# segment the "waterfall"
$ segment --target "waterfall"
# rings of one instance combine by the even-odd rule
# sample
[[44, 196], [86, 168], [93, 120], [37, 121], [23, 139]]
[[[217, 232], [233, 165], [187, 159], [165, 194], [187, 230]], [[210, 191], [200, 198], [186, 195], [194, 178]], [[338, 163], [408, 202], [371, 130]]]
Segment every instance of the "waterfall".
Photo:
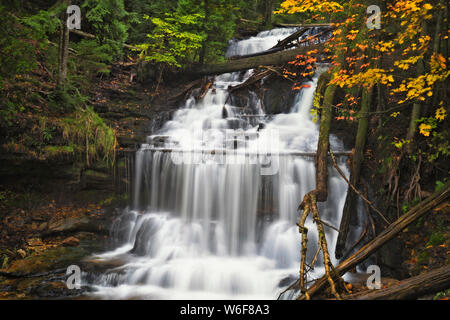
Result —
[[[276, 299], [279, 293], [298, 277], [300, 254], [300, 235], [296, 224], [299, 218], [297, 208], [304, 195], [315, 188], [315, 169], [313, 158], [295, 156], [295, 152], [312, 152], [316, 150], [318, 138], [318, 125], [311, 120], [310, 112], [319, 74], [323, 71], [319, 69], [308, 85], [298, 93], [289, 113], [276, 115], [269, 119], [265, 118], [264, 105], [255, 93], [251, 95], [251, 103], [244, 111], [230, 104], [227, 87], [242, 83], [252, 75], [252, 70], [216, 76], [213, 85], [202, 100], [196, 102], [194, 98], [189, 98], [183, 108], [177, 111], [156, 135], [150, 136], [136, 153], [134, 185], [131, 204], [115, 222], [112, 229], [117, 249], [97, 255], [96, 259], [121, 261], [120, 265], [109, 270], [90, 284], [95, 289], [93, 295], [98, 298], [121, 299]], [[328, 202], [319, 204], [321, 219], [338, 228], [348, 185], [330, 168]], [[246, 40], [230, 42], [227, 55], [243, 55], [267, 50], [296, 29], [273, 29]], [[312, 259], [318, 246], [317, 229], [309, 217], [305, 226], [309, 229], [308, 260]], [[338, 232], [325, 226], [330, 252], [334, 251]], [[224, 150], [227, 161], [216, 161], [201, 150]], [[323, 263], [320, 257], [310, 276], [317, 277], [324, 273]], [[262, 174], [267, 166], [259, 157], [261, 153], [270, 158], [271, 173]], [[335, 150], [343, 150], [343, 144], [333, 136], [330, 143]], [[343, 159], [339, 159], [342, 170], [348, 175]], [[262, 117], [245, 117], [246, 113]], [[162, 150], [170, 148], [181, 152]], [[227, 117], [223, 117], [225, 107]]]

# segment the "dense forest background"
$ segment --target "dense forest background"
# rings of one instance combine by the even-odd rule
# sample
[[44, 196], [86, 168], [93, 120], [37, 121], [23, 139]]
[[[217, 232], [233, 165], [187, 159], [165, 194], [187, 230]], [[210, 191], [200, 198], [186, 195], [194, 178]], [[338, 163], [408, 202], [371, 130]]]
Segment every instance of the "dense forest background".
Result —
[[[261, 30], [271, 24], [272, 10], [280, 4], [272, 1], [145, 1], [101, 0], [96, 1], [4, 1], [0, 7], [2, 17], [0, 87], [2, 91], [1, 126], [2, 146], [6, 152], [21, 151], [29, 156], [42, 159], [63, 154], [82, 154], [88, 163], [91, 157], [110, 157], [114, 147], [114, 133], [89, 107], [92, 83], [109, 76], [112, 66], [120, 61], [136, 61], [140, 59], [154, 63], [158, 70], [184, 66], [191, 63], [208, 63], [222, 61], [229, 39], [240, 34], [238, 29]], [[66, 9], [69, 4], [80, 6], [82, 16], [81, 33], [70, 33], [70, 42], [65, 43], [64, 33], [66, 32], [63, 21], [66, 16]], [[96, 140], [88, 133], [93, 130], [97, 131]], [[89, 148], [83, 144], [90, 142]]]

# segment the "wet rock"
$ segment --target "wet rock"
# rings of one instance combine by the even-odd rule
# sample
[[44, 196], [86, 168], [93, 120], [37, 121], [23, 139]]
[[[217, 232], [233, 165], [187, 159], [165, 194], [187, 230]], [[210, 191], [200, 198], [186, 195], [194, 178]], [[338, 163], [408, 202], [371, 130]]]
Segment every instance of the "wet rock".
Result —
[[289, 112], [291, 107], [293, 104], [297, 92], [292, 90], [287, 80], [279, 78], [275, 79], [271, 79], [263, 84], [266, 90], [264, 92], [263, 101], [265, 112], [268, 114], [272, 114], [285, 113]]
[[87, 170], [83, 172], [81, 179], [82, 183], [84, 189], [95, 190], [109, 190], [114, 191], [114, 182], [113, 177], [109, 174], [100, 171], [94, 170]]
[[68, 218], [54, 221], [50, 221], [46, 235], [57, 233], [67, 233], [79, 231], [90, 227], [90, 221], [88, 217], [80, 217], [78, 218]]
[[35, 296], [43, 298], [48, 298], [59, 297], [70, 296], [76, 294], [78, 294], [77, 290], [72, 290], [68, 289], [66, 283], [62, 281], [53, 281], [46, 283], [42, 283], [39, 285], [32, 287], [28, 288], [28, 295]]
[[64, 246], [78, 246], [80, 241], [80, 240], [72, 236], [70, 237], [69, 237], [63, 240], [61, 244]]
[[82, 261], [80, 265], [81, 269], [85, 272], [98, 273], [103, 273], [107, 271], [108, 270], [118, 268], [122, 266], [126, 263], [126, 261], [118, 258], [110, 260], [98, 259], [86, 259]]

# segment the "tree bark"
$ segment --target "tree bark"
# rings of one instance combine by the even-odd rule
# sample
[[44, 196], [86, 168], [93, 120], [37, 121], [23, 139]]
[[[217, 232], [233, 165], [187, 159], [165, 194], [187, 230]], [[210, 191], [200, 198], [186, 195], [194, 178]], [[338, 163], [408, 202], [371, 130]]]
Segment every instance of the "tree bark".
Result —
[[327, 187], [328, 177], [328, 161], [329, 139], [329, 135], [331, 123], [333, 102], [334, 97], [337, 87], [336, 85], [330, 84], [325, 91], [319, 131], [319, 138], [315, 163], [316, 165], [316, 193], [317, 201], [321, 202], [326, 201], [328, 193]]
[[226, 73], [256, 68], [262, 65], [268, 65], [275, 66], [284, 64], [295, 59], [297, 55], [304, 54], [309, 51], [318, 49], [320, 53], [325, 46], [322, 44], [315, 44], [317, 45], [312, 45], [274, 53], [268, 53], [264, 55], [236, 60], [232, 60], [224, 63], [208, 65], [195, 65], [186, 70], [189, 73], [194, 76], [200, 76], [218, 74]]
[[273, 7], [273, 0], [265, 0], [265, 4], [264, 21], [265, 27], [269, 29], [270, 28], [272, 27], [272, 23]]
[[[68, 17], [66, 12], [64, 12], [63, 17], [61, 21], [60, 35], [59, 44], [58, 69], [58, 73], [57, 86], [64, 86], [67, 76], [67, 67], [69, 52], [69, 41], [70, 31], [67, 25], [67, 17]], [[64, 3], [68, 5], [68, 0], [66, 0]]]
[[[369, 120], [368, 113], [370, 110], [370, 105], [372, 89], [364, 89], [362, 94], [360, 116], [355, 145], [355, 151], [353, 156], [350, 182], [353, 186], [357, 187], [359, 180], [361, 165], [363, 161], [365, 144]], [[341, 220], [340, 229], [335, 250], [335, 256], [338, 260], [344, 255], [345, 248], [349, 226], [350, 222], [354, 219], [356, 211], [356, 205], [357, 195], [349, 186]]]
[[[406, 141], [410, 141], [407, 145], [406, 149], [408, 153], [412, 153], [412, 146], [413, 148], [412, 140], [414, 139], [415, 133], [417, 129], [417, 124], [416, 120], [418, 120], [420, 116], [421, 110], [421, 104], [417, 103], [413, 103], [413, 109], [412, 109], [410, 122], [406, 137]], [[420, 60], [417, 65], [417, 71], [416, 75], [419, 76], [423, 75], [425, 68], [422, 60]], [[424, 22], [422, 27], [422, 31], [421, 33], [422, 35], [426, 35], [426, 22]]]
[[350, 300], [388, 300], [415, 299], [430, 293], [434, 293], [450, 288], [450, 266], [448, 265], [427, 272], [423, 274], [401, 281], [397, 284], [390, 287], [352, 295], [346, 296], [343, 299]]
[[287, 37], [282, 40], [278, 41], [278, 43], [271, 49], [279, 48], [283, 48], [288, 44], [297, 39], [305, 33], [308, 29], [309, 28], [301, 28], [299, 30]]
[[268, 50], [251, 54], [245, 55], [241, 55], [228, 57], [228, 60], [234, 60], [260, 56], [266, 55], [274, 53], [298, 46], [303, 43], [306, 43], [332, 31], [334, 29], [329, 29], [319, 33], [315, 35], [299, 41], [295, 43], [289, 43], [298, 38], [303, 32], [297, 32], [290, 36], [282, 40], [276, 45]]
[[[200, 64], [204, 64], [206, 54], [208, 39], [209, 41], [209, 32], [207, 36], [207, 37], [203, 43], [202, 46], [199, 58], [199, 62]], [[208, 30], [209, 10], [209, 5], [208, 0], [204, 0], [204, 9], [205, 13], [204, 22], [204, 26], [205, 30]]]
[[275, 25], [278, 27], [292, 28], [295, 27], [331, 27], [334, 25], [331, 23], [325, 23], [307, 24], [282, 24], [280, 23]]
[[[395, 236], [410, 224], [444, 201], [446, 201], [450, 194], [450, 181], [443, 188], [421, 202], [403, 215], [388, 227], [375, 238], [365, 245], [354, 254], [338, 265], [335, 269], [337, 275], [342, 275], [368, 258], [372, 254]], [[308, 290], [309, 295], [312, 296], [324, 289], [328, 281], [327, 276], [321, 276]], [[301, 300], [305, 299], [304, 294], [297, 299]]]

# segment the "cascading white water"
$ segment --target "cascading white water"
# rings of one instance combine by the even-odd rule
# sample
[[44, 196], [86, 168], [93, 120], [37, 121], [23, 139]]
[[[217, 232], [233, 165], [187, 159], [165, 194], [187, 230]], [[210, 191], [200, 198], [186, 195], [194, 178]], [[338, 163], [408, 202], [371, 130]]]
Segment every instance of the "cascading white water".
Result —
[[[94, 282], [95, 297], [119, 299], [135, 298], [152, 299], [274, 299], [297, 276], [300, 258], [300, 236], [296, 223], [299, 217], [297, 207], [304, 195], [315, 187], [315, 169], [313, 159], [304, 158], [282, 152], [315, 151], [318, 139], [318, 127], [311, 119], [310, 112], [319, 72], [297, 96], [289, 114], [277, 114], [259, 130], [227, 101], [227, 87], [241, 83], [251, 75], [251, 70], [244, 73], [224, 74], [216, 77], [213, 86], [202, 100], [197, 102], [192, 98], [164, 126], [157, 137], [165, 136], [164, 148], [193, 149], [211, 149], [224, 147], [217, 135], [205, 136], [204, 129], [215, 129], [219, 133], [229, 128], [237, 127], [256, 137], [245, 142], [246, 151], [260, 150], [261, 146], [275, 147], [280, 154], [276, 174], [261, 176], [261, 164], [206, 161], [198, 164], [174, 163], [172, 154], [155, 150], [152, 136], [136, 154], [135, 184], [133, 203], [115, 223], [113, 233], [119, 244], [116, 250], [97, 255], [97, 259], [120, 259], [124, 263], [119, 267], [110, 270]], [[330, 168], [328, 202], [318, 205], [322, 219], [335, 226], [339, 225], [348, 185]], [[274, 29], [249, 39], [229, 44], [228, 55], [242, 55], [266, 50], [296, 30]], [[311, 260], [317, 248], [317, 236], [312, 219], [307, 219], [309, 254]], [[246, 110], [255, 114], [264, 115], [262, 103], [255, 94]], [[334, 250], [337, 233], [326, 227], [329, 250]], [[319, 260], [311, 275], [315, 277], [323, 273], [323, 263]], [[331, 142], [334, 150], [343, 150], [340, 142], [334, 137]], [[247, 155], [230, 155], [227, 160], [236, 160]], [[229, 117], [223, 118], [223, 106]], [[279, 134], [275, 137], [268, 133], [275, 131]], [[342, 171], [348, 172], [342, 162]]]

